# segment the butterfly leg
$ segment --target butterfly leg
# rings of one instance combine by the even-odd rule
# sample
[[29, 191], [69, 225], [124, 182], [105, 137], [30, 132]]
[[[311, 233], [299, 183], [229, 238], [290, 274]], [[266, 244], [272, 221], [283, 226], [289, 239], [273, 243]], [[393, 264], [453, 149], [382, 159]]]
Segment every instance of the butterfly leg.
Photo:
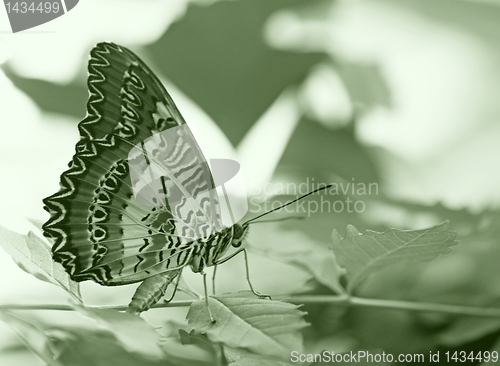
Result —
[[252, 291], [253, 294], [261, 298], [269, 298], [271, 301], [271, 296], [266, 294], [262, 294], [254, 290], [254, 289], [251, 283], [250, 278], [249, 269], [247, 252], [246, 249], [243, 249], [244, 256], [245, 260], [246, 276], [247, 281], [251, 291]]
[[175, 295], [178, 288], [181, 277], [182, 271], [182, 269], [181, 268], [179, 275], [177, 276], [177, 280], [172, 294], [170, 298], [168, 300], [164, 300], [165, 303], [167, 303], [171, 302]]
[[244, 248], [240, 248], [242, 249], [238, 249], [237, 251], [226, 257], [221, 259], [213, 264], [216, 266], [222, 264], [231, 259], [243, 251], [244, 251]]
[[217, 266], [217, 264], [215, 264], [214, 267], [212, 279], [212, 292], [214, 296], [215, 294], [215, 281]]
[[206, 274], [203, 270], [201, 273], [203, 275], [204, 291], [206, 307], [212, 323], [214, 323], [216, 322], [211, 312], [208, 301], [208, 295], [206, 279]]
[[242, 252], [244, 253], [245, 259], [246, 275], [247, 281], [251, 290], [253, 294], [261, 298], [267, 298], [271, 299], [271, 295], [261, 294], [253, 289], [250, 279], [248, 261], [246, 249], [245, 248], [241, 248], [227, 257], [223, 258], [215, 263], [213, 264], [216, 266], [221, 264], [224, 263], [238, 254]]

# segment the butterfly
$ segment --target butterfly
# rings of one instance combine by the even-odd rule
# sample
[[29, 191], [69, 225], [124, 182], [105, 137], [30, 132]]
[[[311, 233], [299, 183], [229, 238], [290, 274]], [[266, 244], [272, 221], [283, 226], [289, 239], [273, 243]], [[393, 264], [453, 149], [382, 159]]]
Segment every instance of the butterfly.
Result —
[[[247, 254], [242, 244], [248, 232], [249, 224], [261, 215], [242, 224], [236, 223], [224, 228], [212, 174], [202, 151], [170, 96], [156, 76], [142, 60], [127, 48], [103, 41], [91, 49], [88, 70], [89, 97], [86, 116], [78, 125], [80, 138], [75, 148], [75, 154], [60, 178], [60, 190], [42, 201], [51, 218], [42, 226], [44, 235], [54, 242], [52, 249], [53, 260], [62, 265], [72, 279], [77, 282], [91, 280], [105, 286], [116, 286], [142, 282], [132, 299], [128, 311], [138, 313], [147, 310], [163, 296], [169, 284], [179, 277], [184, 267], [190, 266], [192, 271], [203, 275], [208, 312], [205, 267], [218, 266], [243, 251], [247, 262]], [[157, 179], [144, 180], [147, 170], [157, 167]], [[224, 257], [231, 246], [237, 250]], [[150, 193], [145, 196], [137, 195], [138, 191]], [[248, 280], [252, 292], [257, 294]]]

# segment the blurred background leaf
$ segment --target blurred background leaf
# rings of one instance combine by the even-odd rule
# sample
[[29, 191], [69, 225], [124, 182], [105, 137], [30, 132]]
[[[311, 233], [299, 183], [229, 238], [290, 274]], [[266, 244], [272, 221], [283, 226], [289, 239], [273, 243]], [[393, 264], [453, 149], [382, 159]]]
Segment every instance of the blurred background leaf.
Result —
[[51, 342], [48, 336], [40, 328], [26, 320], [17, 317], [0, 309], [0, 318], [13, 329], [26, 346], [30, 350], [50, 366], [59, 366], [62, 364], [55, 360], [54, 354], [51, 348]]
[[85, 308], [81, 306], [75, 306], [75, 309], [84, 315], [93, 318], [97, 323], [113, 333], [117, 339], [128, 351], [142, 354], [152, 359], [160, 359], [165, 356], [159, 345], [160, 335], [155, 329], [140, 317], [129, 313], [122, 313], [115, 310]]

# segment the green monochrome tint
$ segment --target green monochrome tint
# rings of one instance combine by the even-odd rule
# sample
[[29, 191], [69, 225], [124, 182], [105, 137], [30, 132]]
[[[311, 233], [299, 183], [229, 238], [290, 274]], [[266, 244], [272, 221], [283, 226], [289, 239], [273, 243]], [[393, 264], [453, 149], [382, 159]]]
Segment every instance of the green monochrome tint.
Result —
[[494, 1], [438, 0], [307, 0], [229, 1], [155, 0], [19, 1], [5, 0], [0, 25], [0, 247], [0, 365], [101, 366], [274, 366], [340, 364], [391, 365], [395, 363], [427, 365], [454, 364], [485, 366], [497, 364], [500, 350], [500, 189], [500, 139], [500, 66], [499, 60], [500, 4]]

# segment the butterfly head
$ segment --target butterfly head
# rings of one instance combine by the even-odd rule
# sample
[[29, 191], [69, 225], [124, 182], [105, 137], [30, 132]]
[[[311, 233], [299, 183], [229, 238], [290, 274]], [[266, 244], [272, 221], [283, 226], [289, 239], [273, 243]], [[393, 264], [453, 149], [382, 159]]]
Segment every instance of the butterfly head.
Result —
[[241, 246], [250, 226], [247, 223], [243, 224], [239, 224], [237, 223], [233, 225], [232, 229], [233, 233], [231, 245], [236, 248], [240, 247]]

